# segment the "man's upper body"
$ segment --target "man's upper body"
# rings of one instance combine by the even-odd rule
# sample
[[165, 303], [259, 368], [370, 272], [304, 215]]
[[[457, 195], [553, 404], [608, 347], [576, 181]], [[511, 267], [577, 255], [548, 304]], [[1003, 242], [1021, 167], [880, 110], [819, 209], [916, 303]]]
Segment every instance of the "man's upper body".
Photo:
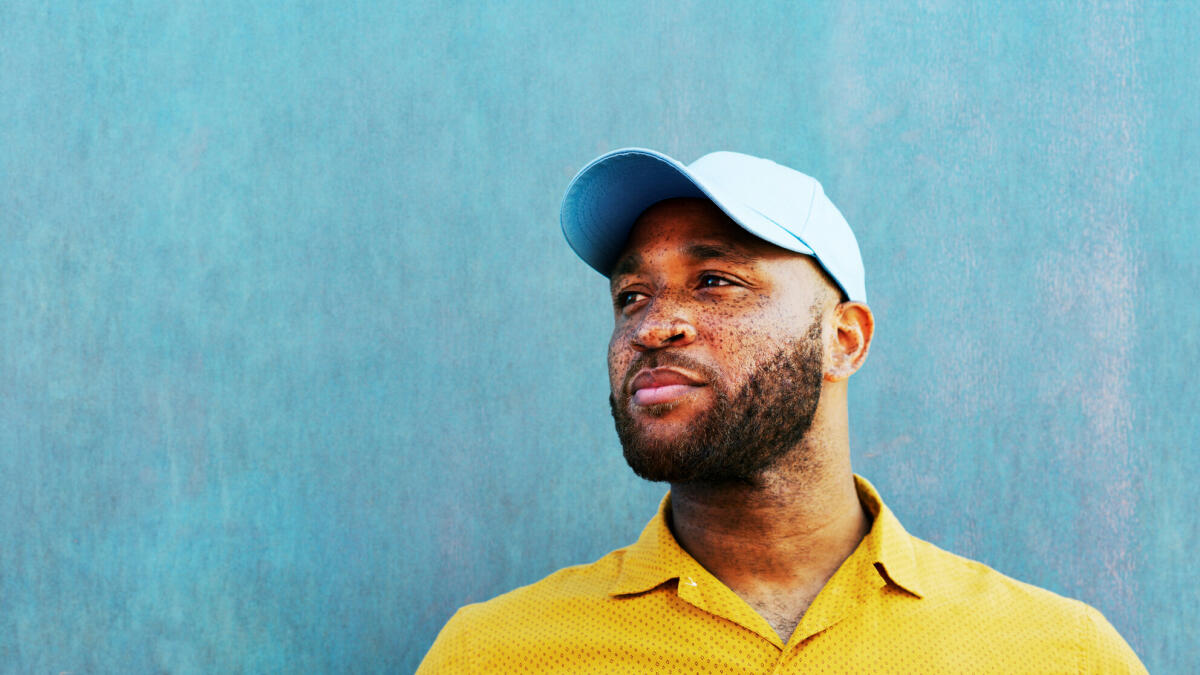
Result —
[[826, 585], [787, 640], [782, 639], [765, 619], [681, 548], [670, 531], [670, 496], [636, 542], [589, 565], [564, 569], [539, 582], [483, 603], [462, 608], [446, 625], [422, 665], [421, 673], [845, 673], [1107, 673], [1142, 672], [1135, 655], [1100, 613], [1090, 607], [1009, 578], [981, 564], [956, 556], [909, 535], [866, 481], [858, 479], [859, 496], [874, 521], [869, 533]]
[[857, 244], [846, 222], [813, 179], [771, 162], [735, 153], [711, 153], [688, 167], [653, 151], [625, 150], [602, 156], [577, 175], [564, 198], [562, 229], [580, 257], [609, 278], [615, 323], [608, 350], [611, 409], [627, 462], [640, 477], [671, 484], [669, 497], [636, 545], [455, 614], [427, 656], [419, 672], [785, 672], [824, 668], [832, 672], [1117, 672], [1142, 666], [1104, 619], [1091, 608], [1015, 581], [908, 536], [868, 484], [851, 473], [846, 383], [866, 359], [874, 332]]

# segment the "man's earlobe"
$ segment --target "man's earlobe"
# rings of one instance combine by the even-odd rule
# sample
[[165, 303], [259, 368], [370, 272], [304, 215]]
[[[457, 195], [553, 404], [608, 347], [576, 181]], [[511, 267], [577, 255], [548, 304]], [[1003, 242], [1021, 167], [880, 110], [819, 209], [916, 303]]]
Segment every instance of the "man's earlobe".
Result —
[[867, 357], [874, 330], [873, 316], [868, 306], [858, 302], [843, 302], [834, 309], [834, 324], [835, 338], [833, 342], [831, 363], [824, 376], [825, 381], [834, 382], [846, 380], [859, 369]]

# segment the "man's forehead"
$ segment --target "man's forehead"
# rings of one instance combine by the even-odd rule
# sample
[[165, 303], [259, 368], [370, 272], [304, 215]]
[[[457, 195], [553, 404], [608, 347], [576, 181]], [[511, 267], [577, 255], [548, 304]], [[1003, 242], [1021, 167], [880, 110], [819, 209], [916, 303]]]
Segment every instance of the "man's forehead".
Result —
[[[736, 245], [721, 241], [715, 241], [709, 242], [701, 241], [686, 244], [681, 247], [683, 255], [697, 262], [716, 260], [742, 265], [751, 265], [763, 258]], [[628, 250], [619, 258], [610, 276], [614, 278], [636, 272], [644, 266], [644, 258], [638, 250]]]
[[670, 247], [697, 261], [720, 260], [742, 264], [752, 264], [766, 257], [798, 255], [773, 245], [747, 232], [710, 201], [699, 199], [669, 199], [651, 206], [636, 221], [610, 275], [614, 277], [640, 269], [644, 264], [645, 256], [657, 248]]

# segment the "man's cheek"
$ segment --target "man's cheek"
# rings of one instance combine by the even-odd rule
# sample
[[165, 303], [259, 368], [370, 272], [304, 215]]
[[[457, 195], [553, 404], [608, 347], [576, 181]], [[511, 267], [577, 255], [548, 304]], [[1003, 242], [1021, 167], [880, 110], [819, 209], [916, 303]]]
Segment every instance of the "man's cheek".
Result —
[[617, 393], [620, 387], [624, 375], [628, 368], [629, 360], [627, 356], [621, 354], [610, 345], [607, 357], [610, 381], [610, 388], [613, 393]]

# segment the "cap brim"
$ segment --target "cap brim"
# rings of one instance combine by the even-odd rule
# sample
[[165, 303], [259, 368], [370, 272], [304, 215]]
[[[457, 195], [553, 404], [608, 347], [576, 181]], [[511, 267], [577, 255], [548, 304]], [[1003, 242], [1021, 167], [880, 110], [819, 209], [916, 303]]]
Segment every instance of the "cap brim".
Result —
[[608, 276], [620, 253], [637, 218], [650, 206], [666, 199], [688, 197], [709, 199], [743, 228], [759, 237], [793, 251], [811, 255], [812, 251], [803, 242], [760, 213], [725, 194], [721, 187], [698, 176], [677, 160], [652, 150], [637, 148], [626, 148], [607, 153], [588, 164], [573, 178], [564, 196], [560, 211], [561, 226], [567, 242], [580, 258], [603, 275]]

